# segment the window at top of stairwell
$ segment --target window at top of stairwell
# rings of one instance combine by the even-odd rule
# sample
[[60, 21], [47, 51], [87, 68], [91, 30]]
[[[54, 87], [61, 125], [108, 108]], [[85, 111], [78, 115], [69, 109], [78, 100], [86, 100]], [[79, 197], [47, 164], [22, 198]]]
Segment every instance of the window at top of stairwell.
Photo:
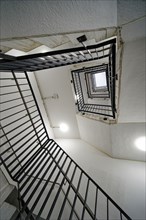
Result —
[[101, 71], [103, 72], [100, 72], [93, 74], [92, 75], [93, 90], [94, 91], [103, 90], [107, 89], [107, 79], [106, 72], [105, 71]]

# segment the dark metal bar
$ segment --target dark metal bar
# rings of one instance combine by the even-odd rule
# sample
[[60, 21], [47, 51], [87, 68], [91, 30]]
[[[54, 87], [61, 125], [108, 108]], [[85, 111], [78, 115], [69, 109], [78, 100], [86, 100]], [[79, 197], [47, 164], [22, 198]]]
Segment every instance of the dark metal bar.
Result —
[[96, 217], [97, 210], [97, 206], [98, 192], [98, 188], [96, 186], [96, 191], [95, 202], [94, 215], [94, 220], [98, 219]]
[[[24, 152], [25, 154], [25, 150], [26, 152], [28, 148], [29, 150], [30, 146], [31, 148], [33, 144], [37, 142], [35, 141], [38, 139], [36, 139], [32, 142], [25, 148], [24, 149], [18, 156], [20, 157]], [[25, 144], [21, 145], [20, 146], [20, 147], [15, 150], [15, 153], [24, 147], [26, 143], [27, 144], [30, 140], [31, 141], [34, 136], [35, 138], [35, 135], [32, 136], [32, 137], [25, 142]], [[13, 154], [14, 153], [10, 154], [7, 158], [4, 159], [5, 163]], [[7, 167], [11, 166], [14, 161], [15, 163], [16, 157], [12, 162], [7, 165]], [[36, 147], [40, 144], [38, 144], [34, 147]]]
[[113, 114], [113, 118], [115, 118], [115, 109], [116, 111], [115, 102], [115, 88], [116, 90], [115, 85], [115, 77], [116, 73], [115, 75], [116, 67], [116, 58], [115, 60], [116, 53], [115, 55], [116, 51], [116, 47], [114, 43], [112, 46], [112, 90], [113, 88], [112, 93], [113, 93], [112, 96], [112, 102]]
[[0, 96], [12, 94], [19, 93], [19, 91], [15, 91], [15, 92], [6, 93], [2, 94], [0, 94]]
[[[24, 166], [23, 164], [23, 168], [17, 172], [14, 176], [15, 179], [18, 180], [18, 178], [25, 170], [31, 163], [33, 160], [34, 159], [35, 159], [42, 149], [43, 148], [39, 148], [34, 154], [30, 159], [29, 157], [29, 159], [25, 164]], [[49, 140], [45, 141], [47, 142]], [[44, 146], [45, 144], [45, 143], [43, 144]]]
[[[32, 125], [29, 126], [20, 132], [15, 135], [9, 139], [9, 142], [21, 134], [25, 131], [32, 127]], [[2, 145], [1, 143], [1, 147], [5, 145], [8, 141], [4, 142]], [[39, 121], [40, 121], [40, 119], [34, 123], [35, 124]], [[29, 134], [28, 132], [27, 135]]]
[[[21, 168], [22, 166], [18, 158], [17, 157], [16, 153], [12, 147], [11, 143], [9, 142], [8, 142], [10, 146], [11, 150], [12, 148], [13, 153], [17, 159], [18, 163], [18, 164]], [[2, 131], [4, 134], [7, 141], [9, 141], [9, 140], [3, 128], [2, 129], [2, 125], [1, 127]], [[8, 169], [8, 164], [7, 167]]]
[[[88, 179], [86, 190], [85, 198], [84, 203], [86, 204], [88, 192], [89, 184], [90, 180]], [[81, 220], [85, 219], [84, 218], [85, 210], [85, 206], [84, 204], [83, 208]]]
[[65, 175], [60, 185], [55, 197], [52, 204], [48, 214], [46, 220], [49, 219], [50, 219], [52, 213], [58, 198], [60, 193], [65, 180], [65, 176], [67, 176], [69, 170], [72, 163], [71, 159], [69, 163], [69, 164], [65, 173]]
[[123, 220], [121, 211], [120, 214], [120, 220]]
[[[23, 112], [24, 111], [26, 110], [24, 108], [23, 110], [16, 112], [5, 117], [1, 119], [1, 121], [11, 117], [18, 114], [19, 113]], [[30, 109], [30, 108], [35, 107], [35, 105], [27, 108]]]
[[[33, 128], [37, 137], [40, 144], [41, 144], [40, 140], [38, 136], [37, 132], [32, 119], [28, 109], [27, 107], [27, 103], [31, 102], [29, 101], [30, 102], [26, 102], [23, 96], [23, 92], [22, 94], [21, 89], [15, 74], [13, 70], [12, 73], [12, 74], [14, 78], [18, 89], [23, 102], [25, 108], [28, 115]], [[28, 79], [27, 80], [28, 82]]]
[[65, 197], [62, 204], [59, 214], [57, 220], [60, 220], [63, 213], [63, 212], [67, 199], [71, 186], [71, 184], [73, 180], [77, 167], [76, 165], [75, 167], [71, 178], [66, 194], [65, 192]]
[[[121, 211], [121, 212], [128, 220], [132, 220], [118, 205], [101, 187], [86, 173], [75, 161], [73, 161], [74, 163], [89, 180], [90, 178], [90, 180], [98, 189], [99, 190], [103, 193], [103, 196], [104, 194], [106, 198], [107, 197], [112, 204], [120, 211]], [[78, 194], [78, 198], [79, 198], [81, 202], [83, 202], [83, 198], [79, 195], [81, 194]], [[76, 193], [76, 191], [75, 187], [71, 184], [71, 186], [75, 193]], [[66, 155], [68, 155], [68, 156], [72, 161], [72, 158], [62, 149], [63, 153], [64, 151]], [[66, 179], [69, 183], [70, 182], [67, 176]], [[60, 166], [57, 164], [56, 164], [58, 167], [60, 170]], [[61, 171], [64, 176], [64, 173], [61, 169]], [[92, 214], [88, 212], [90, 215]], [[56, 163], [55, 160], [54, 162]]]
[[107, 220], [109, 220], [109, 201], [107, 197]]
[[21, 99], [22, 98], [16, 98], [14, 99], [9, 100], [2, 102], [0, 102], [0, 104], [2, 104], [14, 101]]
[[73, 213], [75, 206], [77, 198], [77, 194], [79, 190], [80, 185], [82, 177], [82, 173], [83, 175], [82, 171], [81, 171], [79, 180], [76, 192], [73, 203], [70, 215], [69, 220], [71, 220], [73, 216]]
[[[30, 122], [30, 120], [28, 120], [18, 126], [14, 128], [12, 129], [14, 130], [11, 130], [5, 134], [7, 135], [19, 128], [26, 124]], [[34, 119], [38, 117], [38, 114], [37, 116], [35, 116], [31, 119]], [[0, 139], [1, 138], [6, 135], [2, 135], [1, 137], [0, 135]], [[37, 123], [39, 121], [38, 119]], [[23, 131], [24, 131], [24, 130], [23, 129]]]
[[[30, 55], [18, 57], [17, 56], [16, 60], [24, 60], [36, 58], [42, 57], [51, 56], [58, 54], [70, 53], [78, 51], [83, 51], [86, 49], [83, 47], [77, 47], [79, 48], [74, 48], [62, 50], [48, 52], [41, 54], [43, 53]], [[116, 39], [111, 39], [113, 40], [109, 40], [105, 42], [104, 42], [94, 45], [87, 46], [87, 49], [90, 49], [88, 50], [92, 49], [99, 48], [103, 46], [111, 44], [116, 42]], [[6, 60], [2, 60], [1, 62], [0, 60], [0, 64], [3, 63], [7, 62]]]
[[[20, 189], [21, 191], [27, 182], [31, 177], [37, 169], [41, 163], [38, 163], [38, 165], [36, 167], [31, 173], [29, 177], [30, 178], [27, 178], [23, 184], [23, 186], [22, 184]], [[58, 150], [55, 156], [56, 157], [60, 151], [60, 148], [59, 150], [57, 144], [55, 147], [55, 145], [52, 141], [50, 144], [49, 142], [49, 147], [52, 143], [53, 144], [52, 149], [54, 146], [54, 149], [52, 153], [51, 154], [53, 155], [57, 149], [58, 149]], [[39, 171], [35, 176], [35, 179], [37, 179], [37, 178], [43, 169], [46, 164], [46, 162], [43, 167], [42, 165], [42, 167]], [[22, 179], [19, 179], [19, 182], [22, 182], [23, 178], [24, 180], [25, 175], [20, 178]], [[31, 171], [31, 166], [27, 171], [27, 172], [24, 173], [27, 174]], [[48, 159], [47, 161], [49, 161], [50, 155]], [[34, 163], [31, 165], [35, 165], [35, 161]], [[42, 152], [42, 156], [43, 154], [45, 152]], [[44, 148], [43, 150], [45, 150]]]
[[23, 106], [23, 103], [15, 106], [13, 106], [11, 107], [0, 111], [1, 113], [12, 109], [20, 106]]
[[[21, 202], [23, 207], [24, 207], [26, 203], [24, 201], [20, 196], [20, 200]], [[30, 212], [29, 208], [26, 206], [25, 209], [26, 214], [29, 214]], [[34, 215], [30, 215], [30, 220], [34, 220], [36, 219], [32, 216]]]
[[[74, 210], [74, 213], [77, 219], [80, 220], [80, 218], [76, 210]], [[68, 197], [66, 199], [70, 206], [71, 208], [72, 206], [72, 204]], [[65, 197], [66, 195], [66, 194], [64, 190], [63, 189], [62, 187], [62, 191], [64, 195]], [[57, 220], [58, 220], [58, 219], [57, 218]]]
[[16, 122], [17, 122], [24, 118], [28, 116], [27, 114], [23, 116], [7, 124], [3, 126], [3, 130], [6, 126], [7, 127], [15, 123]]
[[[30, 146], [29, 144], [29, 147], [25, 148], [20, 154], [16, 156], [18, 158], [24, 154], [30, 147], [31, 145], [31, 152], [28, 152], [25, 156], [25, 158], [24, 156], [22, 160], [21, 158], [21, 164], [30, 154], [31, 153], [36, 149], [36, 148], [39, 144], [37, 144], [36, 146], [35, 145], [33, 149], [32, 147], [32, 142]], [[8, 167], [12, 165], [12, 162], [13, 164], [16, 159], [14, 159], [8, 166]], [[13, 168], [11, 171], [12, 172], [16, 169], [18, 165], [17, 165], [14, 167]], [[44, 134], [43, 132], [42, 136]], [[36, 141], [37, 140], [33, 141], [36, 142]], [[15, 150], [15, 152], [16, 152], [16, 151]]]
[[[13, 148], [15, 146], [21, 141], [29, 135], [27, 134], [24, 136], [16, 142], [13, 144], [12, 144], [10, 148], [7, 149], [1, 153], [1, 155], [5, 154], [7, 151], [11, 149], [11, 147]], [[35, 130], [32, 130], [28, 133], [30, 134]], [[40, 127], [41, 124], [37, 126], [36, 129]], [[23, 144], [25, 145], [27, 142], [27, 141]], [[1, 145], [0, 145], [1, 147], [3, 146]], [[22, 144], [22, 146], [23, 146], [23, 145]]]
[[[55, 166], [49, 176], [46, 182], [40, 192], [30, 211], [30, 215], [31, 214], [38, 202], [48, 183], [50, 180], [50, 179], [55, 171], [57, 167], [58, 166]], [[53, 184], [50, 189], [49, 194], [48, 193], [41, 207], [37, 216], [37, 218], [40, 216], [46, 204], [47, 199], [48, 201], [49, 196], [51, 193], [54, 187], [55, 183], [56, 181], [57, 183], [57, 180], [60, 174], [60, 171], [59, 171], [53, 183]], [[26, 203], [27, 201], [27, 205], [31, 199], [33, 194], [31, 192], [31, 194], [27, 200]], [[61, 154], [57, 163], [59, 163], [62, 158], [62, 157], [64, 154], [64, 152], [61, 153], [63, 154]], [[62, 169], [67, 159], [67, 155], [61, 167]], [[49, 169], [53, 163], [53, 159], [49, 166]], [[34, 188], [33, 193], [36, 191], [36, 186], [35, 189]], [[26, 219], [26, 220], [29, 219], [29, 215], [30, 216], [29, 214]]]

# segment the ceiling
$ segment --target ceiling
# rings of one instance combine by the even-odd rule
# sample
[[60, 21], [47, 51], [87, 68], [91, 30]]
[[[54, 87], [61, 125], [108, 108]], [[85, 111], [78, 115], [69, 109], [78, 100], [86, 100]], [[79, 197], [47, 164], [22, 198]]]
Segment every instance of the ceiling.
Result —
[[[0, 47], [2, 51], [11, 54], [10, 49], [16, 49], [28, 54], [43, 52], [79, 46], [76, 38], [84, 34], [86, 35], [88, 40], [85, 44], [90, 45], [118, 34], [119, 37], [119, 31], [116, 27], [121, 25], [121, 36], [125, 43], [124, 47], [123, 62], [122, 66], [121, 79], [119, 110], [119, 119], [118, 123], [125, 125], [125, 123], [143, 123], [145, 120], [145, 97], [144, 93], [145, 87], [145, 70], [144, 63], [145, 51], [144, 47], [146, 34], [145, 1], [141, 0], [131, 1], [132, 0], [124, 1], [120, 0], [106, 1], [67, 1], [63, 0], [49, 1], [28, 1], [24, 0], [20, 1], [17, 0], [13, 1], [1, 1], [1, 19], [0, 23], [1, 35], [1, 40]], [[70, 70], [81, 68], [81, 64], [64, 67], [59, 67], [55, 69], [39, 71], [35, 73], [36, 78], [43, 101], [52, 127], [56, 138], [81, 138], [101, 150], [112, 156], [126, 158], [127, 150], [127, 145], [131, 146], [128, 141], [122, 151], [112, 149], [112, 143], [114, 135], [110, 133], [110, 127], [100, 122], [94, 120], [90, 120], [80, 116], [76, 116], [76, 109], [74, 97], [72, 90], [71, 77]], [[61, 122], [69, 124], [69, 132], [63, 133], [57, 128]], [[137, 156], [135, 151], [128, 159], [143, 160], [143, 156]], [[49, 98], [55, 94], [58, 94], [58, 98]], [[117, 146], [113, 146], [120, 150], [121, 145]], [[102, 138], [99, 134], [103, 134], [101, 131], [105, 132]], [[88, 63], [83, 66], [89, 65]]]

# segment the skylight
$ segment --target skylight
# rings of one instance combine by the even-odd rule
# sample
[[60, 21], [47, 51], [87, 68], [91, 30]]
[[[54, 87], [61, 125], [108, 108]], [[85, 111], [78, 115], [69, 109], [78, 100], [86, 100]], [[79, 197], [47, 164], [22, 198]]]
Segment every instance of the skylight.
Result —
[[94, 74], [95, 83], [95, 87], [98, 88], [107, 87], [106, 74], [106, 72], [102, 72]]

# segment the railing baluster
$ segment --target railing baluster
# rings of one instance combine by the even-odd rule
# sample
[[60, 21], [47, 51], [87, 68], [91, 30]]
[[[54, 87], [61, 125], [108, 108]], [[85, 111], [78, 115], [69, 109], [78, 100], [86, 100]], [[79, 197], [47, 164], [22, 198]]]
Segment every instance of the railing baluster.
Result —
[[71, 220], [73, 216], [73, 213], [74, 211], [77, 198], [77, 194], [79, 190], [80, 185], [82, 177], [82, 173], [83, 175], [82, 171], [81, 171], [79, 180], [76, 192], [73, 203], [71, 210], [71, 211], [70, 215], [69, 220]]
[[94, 220], [98, 219], [96, 218], [97, 212], [97, 207], [98, 193], [98, 187], [96, 187], [96, 191], [95, 202], [94, 215]]
[[[84, 201], [85, 205], [86, 203], [88, 192], [89, 184], [90, 180], [88, 179], [86, 190], [86, 192]], [[85, 210], [85, 206], [84, 204], [83, 208], [81, 220], [85, 219], [84, 218]]]
[[107, 197], [107, 220], [109, 220], [109, 201]]
[[77, 167], [76, 165], [75, 167], [71, 178], [66, 194], [65, 192], [65, 197], [62, 204], [59, 214], [57, 220], [60, 220], [63, 213], [63, 212], [67, 199], [71, 186], [71, 184], [73, 180]]

